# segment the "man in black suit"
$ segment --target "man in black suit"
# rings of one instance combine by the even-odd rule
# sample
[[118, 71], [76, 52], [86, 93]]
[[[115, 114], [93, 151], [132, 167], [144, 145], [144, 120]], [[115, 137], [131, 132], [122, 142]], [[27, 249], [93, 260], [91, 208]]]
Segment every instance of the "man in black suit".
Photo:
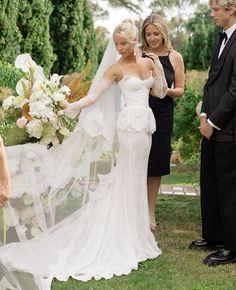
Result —
[[236, 262], [236, 0], [210, 0], [211, 16], [216, 25], [222, 27], [223, 31], [215, 43], [213, 53], [209, 76], [204, 88], [204, 93], [200, 118], [200, 131], [203, 137], [201, 147], [201, 169], [200, 178], [201, 200], [202, 222], [202, 240], [194, 240], [189, 247], [193, 249], [218, 250], [210, 254], [202, 262], [209, 266], [232, 263]]

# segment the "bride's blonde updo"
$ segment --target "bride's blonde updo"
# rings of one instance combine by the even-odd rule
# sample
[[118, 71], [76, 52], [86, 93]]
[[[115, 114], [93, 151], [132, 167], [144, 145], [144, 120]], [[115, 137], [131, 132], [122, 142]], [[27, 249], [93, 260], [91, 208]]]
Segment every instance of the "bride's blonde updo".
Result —
[[123, 37], [128, 41], [131, 43], [137, 43], [138, 37], [138, 30], [134, 22], [130, 19], [125, 19], [118, 25], [116, 27], [113, 33], [113, 37], [115, 34], [119, 34]]

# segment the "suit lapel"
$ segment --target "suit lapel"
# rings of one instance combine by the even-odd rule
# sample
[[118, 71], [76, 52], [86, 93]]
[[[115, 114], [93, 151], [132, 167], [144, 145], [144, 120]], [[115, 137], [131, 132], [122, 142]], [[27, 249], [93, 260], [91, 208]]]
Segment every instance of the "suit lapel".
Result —
[[227, 55], [232, 45], [236, 40], [236, 30], [235, 30], [229, 39], [220, 56], [218, 60], [219, 47], [218, 49], [219, 44], [219, 40], [216, 44], [213, 54], [212, 62], [211, 67], [211, 72], [209, 76], [208, 80], [206, 84], [207, 86], [211, 84], [216, 78], [219, 73]]

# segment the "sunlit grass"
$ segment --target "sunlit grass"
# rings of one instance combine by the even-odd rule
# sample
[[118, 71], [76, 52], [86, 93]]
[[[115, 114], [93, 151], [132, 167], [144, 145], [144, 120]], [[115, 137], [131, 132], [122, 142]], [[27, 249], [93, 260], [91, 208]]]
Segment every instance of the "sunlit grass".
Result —
[[207, 254], [207, 252], [202, 252], [189, 250], [188, 246], [192, 239], [201, 237], [199, 197], [181, 196], [168, 196], [160, 195], [157, 202], [156, 215], [160, 224], [156, 235], [159, 245], [163, 252], [163, 255], [156, 259], [141, 263], [138, 269], [127, 276], [116, 277], [109, 280], [91, 281], [84, 283], [71, 279], [66, 282], [59, 282], [55, 280], [53, 284], [52, 290], [114, 290], [236, 290], [236, 265], [228, 265], [210, 268], [202, 264], [202, 260]]
[[199, 167], [197, 166], [190, 166], [179, 165], [175, 166], [172, 166], [170, 175], [163, 176], [162, 179], [162, 184], [173, 184], [192, 185], [199, 185]]

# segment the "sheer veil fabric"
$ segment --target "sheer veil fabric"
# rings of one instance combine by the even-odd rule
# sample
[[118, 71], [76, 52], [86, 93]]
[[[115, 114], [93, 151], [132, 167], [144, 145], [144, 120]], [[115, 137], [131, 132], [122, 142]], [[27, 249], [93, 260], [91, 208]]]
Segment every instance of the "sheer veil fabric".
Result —
[[[75, 279], [86, 281], [92, 278], [110, 278], [114, 275], [128, 274], [132, 269], [136, 269], [138, 262], [159, 256], [161, 253], [149, 228], [147, 203], [142, 201], [146, 199], [146, 187], [141, 187], [142, 195], [137, 199], [135, 195], [127, 194], [127, 186], [134, 186], [136, 178], [141, 179], [138, 175], [133, 177], [131, 182], [129, 178], [119, 185], [113, 182], [123, 173], [121, 168], [129, 167], [126, 176], [132, 175], [132, 166], [140, 167], [140, 171], [144, 170], [141, 165], [133, 165], [131, 160], [137, 160], [136, 152], [129, 154], [129, 163], [126, 155], [119, 159], [117, 164], [117, 143], [119, 137], [119, 146], [124, 148], [125, 153], [127, 141], [138, 143], [147, 149], [141, 152], [146, 160], [150, 147], [151, 134], [144, 132], [136, 134], [117, 134], [117, 116], [120, 109], [120, 92], [119, 87], [113, 84], [94, 105], [82, 110], [76, 128], [63, 144], [48, 149], [41, 144], [27, 144], [7, 147], [6, 151], [11, 180], [11, 190], [10, 199], [0, 219], [0, 289], [35, 290], [49, 290], [54, 277], [65, 282], [71, 275]], [[118, 56], [112, 38], [108, 45], [101, 63], [88, 93], [92, 93], [101, 80], [104, 72], [111, 64], [117, 62]], [[143, 217], [137, 222], [134, 218], [139, 210], [144, 211]], [[134, 209], [129, 208], [128, 203], [136, 203], [140, 205]], [[130, 225], [123, 225], [125, 215], [130, 219]], [[144, 229], [141, 237], [139, 232], [134, 230], [139, 226]], [[3, 237], [6, 233], [7, 244], [3, 245]], [[121, 169], [115, 171], [116, 166]]]

